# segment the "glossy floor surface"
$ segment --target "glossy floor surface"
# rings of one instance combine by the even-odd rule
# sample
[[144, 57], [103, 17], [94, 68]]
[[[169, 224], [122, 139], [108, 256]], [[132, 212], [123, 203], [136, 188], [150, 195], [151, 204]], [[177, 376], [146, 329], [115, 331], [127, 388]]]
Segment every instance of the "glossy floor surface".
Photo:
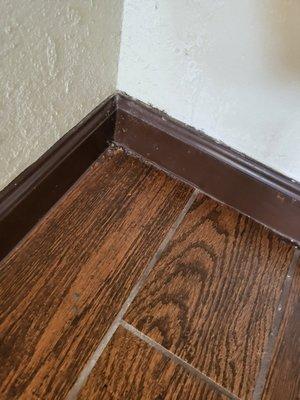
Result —
[[126, 155], [119, 149], [108, 149], [27, 236], [0, 264], [0, 399], [114, 399], [118, 400], [209, 399], [297, 400], [300, 395], [300, 307], [299, 303], [300, 283], [299, 251], [260, 225], [160, 172]]

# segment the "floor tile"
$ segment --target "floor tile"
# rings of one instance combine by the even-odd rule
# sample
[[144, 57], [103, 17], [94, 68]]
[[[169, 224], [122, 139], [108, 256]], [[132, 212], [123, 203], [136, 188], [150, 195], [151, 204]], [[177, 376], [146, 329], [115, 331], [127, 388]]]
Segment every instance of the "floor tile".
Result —
[[115, 334], [111, 342], [102, 355], [79, 396], [79, 400], [155, 400], [229, 400], [226, 396], [220, 393], [203, 381], [190, 373], [170, 359], [158, 351], [124, 329], [120, 327]]
[[112, 322], [130, 291], [189, 198], [191, 190], [149, 167], [125, 155], [120, 151], [109, 151], [90, 168], [80, 180], [34, 229], [29, 235], [0, 265], [0, 316], [0, 395], [1, 399], [63, 399], [75, 381], [78, 375]]
[[191, 364], [216, 382], [243, 399], [251, 399], [263, 352], [270, 334], [281, 292], [294, 251], [291, 245], [285, 243], [269, 231], [248, 218], [204, 196], [200, 195], [181, 225], [169, 246], [148, 278], [144, 287], [132, 305], [125, 319], [136, 328]]
[[285, 312], [276, 342], [275, 350], [267, 380], [263, 397], [263, 400], [281, 400], [285, 399], [292, 400], [300, 400], [300, 264], [299, 264], [294, 276]]

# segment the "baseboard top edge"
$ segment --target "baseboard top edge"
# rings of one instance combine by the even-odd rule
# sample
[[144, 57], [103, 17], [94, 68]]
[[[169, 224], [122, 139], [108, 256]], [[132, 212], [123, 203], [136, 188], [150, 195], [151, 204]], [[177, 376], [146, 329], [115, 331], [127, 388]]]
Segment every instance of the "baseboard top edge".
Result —
[[[151, 142], [151, 134], [155, 139], [164, 137], [164, 142], [178, 147], [178, 159], [187, 162], [186, 156], [189, 152], [184, 153], [181, 149], [180, 144], [186, 144], [185, 149], [191, 150], [193, 156], [192, 160], [197, 162], [197, 154], [204, 162], [213, 163], [222, 176], [222, 167], [226, 170], [227, 176], [231, 175], [247, 183], [255, 194], [258, 187], [266, 193], [272, 192], [276, 202], [269, 206], [271, 215], [275, 210], [280, 217], [281, 223], [289, 225], [289, 220], [293, 228], [285, 229], [276, 229], [276, 225], [269, 224], [266, 218], [255, 218], [255, 213], [246, 212], [238, 205], [232, 207], [266, 226], [288, 240], [300, 245], [300, 235], [298, 225], [294, 236], [294, 226], [300, 213], [300, 184], [262, 164], [215, 140], [206, 134], [171, 117], [165, 113], [130, 96], [118, 90], [102, 102], [75, 126], [70, 130], [37, 160], [26, 169], [0, 192], [0, 223], [11, 231], [10, 237], [2, 253], [2, 257], [10, 250], [65, 192], [68, 188], [88, 167], [89, 163], [94, 161], [110, 142], [118, 142], [123, 147], [128, 137], [122, 133], [123, 128], [132, 129], [131, 143], [143, 140]], [[221, 202], [230, 206], [230, 201], [222, 198], [213, 197], [213, 193], [200, 188], [203, 192]], [[37, 209], [28, 218], [26, 212], [33, 204]], [[184, 173], [178, 171], [178, 177], [185, 180]], [[164, 153], [168, 152], [168, 145], [163, 144]], [[159, 165], [160, 159], [156, 165], [164, 171], [163, 164]], [[186, 183], [192, 185], [194, 181], [186, 179]], [[16, 226], [21, 227], [16, 235]], [[258, 204], [260, 198], [264, 203], [264, 196], [258, 198]], [[197, 173], [197, 163], [194, 167]], [[79, 167], [74, 171], [74, 165]], [[63, 185], [57, 185], [57, 180]], [[41, 199], [43, 205], [39, 207]], [[194, 184], [197, 188], [197, 179]], [[124, 142], [117, 140], [123, 138]]]
[[150, 125], [158, 129], [180, 141], [200, 150], [242, 172], [263, 183], [271, 186], [296, 201], [300, 201], [300, 183], [289, 177], [258, 161], [240, 152], [213, 138], [202, 131], [188, 125], [170, 116], [163, 111], [132, 97], [125, 93], [120, 91], [115, 94], [117, 106], [117, 111], [121, 111], [141, 120], [145, 123]]

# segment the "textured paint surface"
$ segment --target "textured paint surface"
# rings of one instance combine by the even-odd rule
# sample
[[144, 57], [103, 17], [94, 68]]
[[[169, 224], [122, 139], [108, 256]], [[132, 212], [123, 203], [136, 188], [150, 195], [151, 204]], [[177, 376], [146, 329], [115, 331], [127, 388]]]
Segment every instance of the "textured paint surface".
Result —
[[2, 0], [0, 6], [0, 190], [40, 156], [63, 135], [116, 89], [122, 9], [123, 0], [32, 0], [20, 1]]
[[207, 134], [295, 179], [300, 181], [300, 34], [300, 0], [214, 0], [142, 0], [125, 0], [118, 79], [118, 89], [165, 111], [172, 116], [198, 129], [203, 129]]

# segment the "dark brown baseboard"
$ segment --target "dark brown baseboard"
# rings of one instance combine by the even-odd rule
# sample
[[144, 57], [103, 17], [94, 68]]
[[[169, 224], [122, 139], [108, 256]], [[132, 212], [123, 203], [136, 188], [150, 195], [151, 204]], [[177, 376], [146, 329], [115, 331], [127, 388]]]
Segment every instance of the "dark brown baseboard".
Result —
[[119, 94], [117, 98], [117, 117], [114, 141], [127, 150], [172, 175], [198, 188], [209, 196], [234, 208], [264, 225], [285, 238], [299, 245], [300, 241], [300, 184], [254, 160], [226, 146], [215, 141], [203, 133], [181, 123], [171, 118], [165, 114], [125, 95]]
[[45, 214], [104, 150], [112, 140], [126, 150], [177, 178], [199, 189], [211, 197], [232, 207], [256, 220], [299, 246], [300, 242], [300, 184], [245, 156], [215, 141], [206, 135], [171, 118], [165, 114], [122, 93], [118, 93], [101, 104], [80, 123], [60, 140], [37, 161], [28, 168], [0, 193], [0, 259], [4, 257], [28, 232]]
[[30, 230], [71, 186], [104, 150], [113, 137], [116, 112], [116, 98], [112, 96], [100, 105], [49, 149], [45, 154], [29, 167], [5, 188], [0, 194], [0, 259], [4, 258], [10, 251]]

